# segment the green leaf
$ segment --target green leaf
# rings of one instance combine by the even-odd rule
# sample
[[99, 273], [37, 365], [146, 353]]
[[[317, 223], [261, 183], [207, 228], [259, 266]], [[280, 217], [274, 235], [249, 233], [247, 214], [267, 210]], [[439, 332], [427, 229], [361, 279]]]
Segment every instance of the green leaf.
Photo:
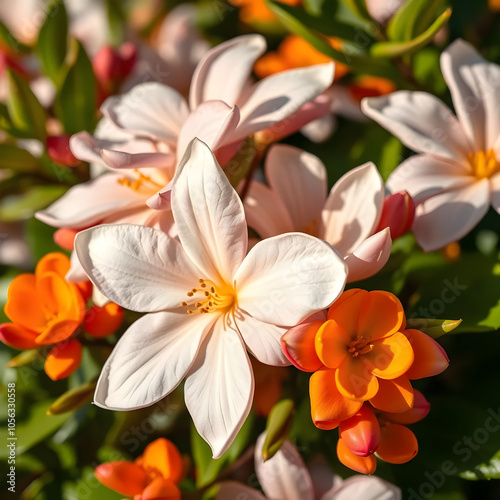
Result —
[[6, 365], [7, 368], [14, 368], [30, 364], [38, 358], [39, 354], [38, 349], [29, 349], [22, 352], [10, 360]]
[[500, 479], [500, 450], [490, 459], [488, 463], [483, 463], [476, 466], [473, 469], [464, 471], [460, 473], [460, 477], [469, 480]]
[[67, 49], [68, 25], [68, 18], [63, 2], [52, 2], [46, 16], [44, 23], [41, 28], [39, 34], [36, 49], [44, 73], [58, 86], [61, 68], [65, 60]]
[[81, 43], [74, 40], [70, 50], [70, 59], [73, 61], [68, 70], [62, 83], [60, 91], [56, 98], [56, 112], [64, 126], [66, 133], [73, 134], [83, 130], [92, 131], [95, 125], [96, 117], [96, 82], [91, 63]]
[[371, 17], [367, 9], [365, 0], [344, 0], [344, 1], [354, 14], [362, 19], [371, 20]]
[[29, 152], [14, 145], [5, 143], [0, 145], [1, 168], [10, 169], [19, 172], [36, 172], [40, 166], [40, 160], [29, 153]]
[[436, 339], [452, 331], [462, 323], [462, 319], [456, 320], [429, 319], [423, 318], [410, 318], [407, 322], [407, 328], [420, 330], [435, 339]]
[[57, 399], [50, 407], [47, 411], [47, 415], [58, 415], [73, 411], [85, 405], [91, 401], [96, 386], [96, 382], [89, 382], [66, 392]]
[[407, 0], [394, 14], [389, 21], [386, 32], [390, 41], [409, 41], [422, 32], [416, 32], [416, 25], [419, 19], [426, 12], [432, 12], [435, 18], [438, 14], [436, 10], [441, 0]]
[[323, 8], [323, 4], [325, 3], [325, 0], [304, 0], [304, 7], [306, 11], [315, 16], [320, 16], [322, 12]]
[[271, 410], [268, 417], [266, 427], [266, 437], [263, 445], [262, 456], [265, 461], [273, 457], [288, 437], [293, 422], [294, 410], [294, 402], [290, 399], [285, 399], [278, 402]]
[[36, 211], [44, 208], [59, 198], [68, 189], [64, 186], [42, 185], [30, 187], [25, 193], [7, 196], [0, 201], [0, 220], [5, 222], [30, 219]]
[[8, 92], [7, 108], [12, 126], [20, 131], [28, 137], [32, 137], [37, 138], [44, 142], [46, 137], [45, 122], [46, 124], [46, 114], [45, 110], [31, 90], [28, 83], [14, 71], [7, 69], [8, 85], [9, 94]]
[[379, 42], [372, 45], [370, 51], [373, 56], [383, 58], [389, 58], [398, 57], [412, 53], [420, 49], [432, 41], [432, 40], [437, 33], [448, 21], [452, 13], [451, 9], [448, 9], [443, 12], [429, 28], [417, 37], [409, 41], [398, 42], [394, 41], [388, 42]]

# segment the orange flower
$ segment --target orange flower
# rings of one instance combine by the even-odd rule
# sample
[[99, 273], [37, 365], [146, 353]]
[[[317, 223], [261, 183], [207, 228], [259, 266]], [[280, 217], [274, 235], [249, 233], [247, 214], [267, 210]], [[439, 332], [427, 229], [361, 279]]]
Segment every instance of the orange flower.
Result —
[[95, 471], [96, 478], [104, 485], [122, 495], [132, 497], [136, 500], [180, 500], [181, 493], [177, 485], [182, 481], [184, 475], [182, 458], [176, 446], [170, 441], [164, 438], [159, 438], [147, 446], [143, 454], [133, 462], [121, 461], [110, 462], [98, 466]]
[[[246, 23], [252, 23], [257, 22], [268, 23], [276, 21], [276, 18], [272, 11], [267, 7], [264, 0], [229, 0], [229, 3], [240, 8], [239, 16], [241, 20]], [[292, 5], [300, 5], [303, 0], [280, 0], [281, 3]]]

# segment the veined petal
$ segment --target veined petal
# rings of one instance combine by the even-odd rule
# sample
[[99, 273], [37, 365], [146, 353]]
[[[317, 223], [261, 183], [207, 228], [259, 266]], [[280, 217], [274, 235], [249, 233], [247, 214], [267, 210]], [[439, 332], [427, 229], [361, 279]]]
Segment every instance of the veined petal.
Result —
[[327, 180], [326, 169], [319, 158], [298, 148], [286, 145], [274, 145], [269, 150], [266, 160], [266, 175], [272, 189], [277, 193], [284, 204], [291, 218], [294, 230], [314, 235], [318, 234], [322, 208], [326, 200]]
[[379, 379], [379, 390], [375, 396], [370, 399], [370, 403], [377, 409], [383, 411], [393, 413], [403, 413], [409, 411], [413, 408], [414, 400], [414, 391], [408, 378], [407, 374], [403, 375], [403, 376], [390, 380]]
[[201, 342], [217, 319], [215, 314], [188, 314], [165, 312], [146, 315], [133, 323], [120, 339], [101, 371], [94, 398], [97, 405], [104, 408], [116, 410], [130, 410], [152, 405], [175, 389], [189, 370], [199, 350]]
[[122, 224], [118, 225], [104, 225], [81, 232], [76, 236], [75, 247], [79, 259], [88, 276], [101, 292], [112, 301], [130, 310], [141, 312], [151, 312], [180, 307], [182, 302], [188, 300], [187, 293], [199, 284], [200, 273], [191, 262], [179, 243], [161, 231], [142, 226]]
[[240, 96], [248, 84], [254, 63], [266, 51], [266, 40], [260, 35], [244, 35], [218, 45], [206, 53], [196, 68], [192, 79], [190, 93], [190, 106], [193, 110], [206, 100], [221, 100], [232, 106], [237, 104]]
[[234, 500], [239, 498], [247, 500], [267, 500], [260, 492], [241, 483], [234, 481], [225, 481], [220, 484], [220, 487], [215, 500]]
[[344, 257], [353, 251], [356, 247], [373, 233], [380, 217], [384, 196], [383, 181], [375, 165], [369, 162], [354, 169], [343, 175], [336, 183], [330, 192], [322, 213], [322, 237], [336, 248]]
[[431, 198], [417, 206], [413, 231], [420, 246], [427, 252], [436, 250], [462, 238], [467, 234], [477, 225], [487, 212], [490, 204], [489, 179], [483, 179], [465, 187], [442, 193]]
[[72, 187], [60, 198], [46, 209], [36, 212], [35, 216], [39, 220], [54, 227], [66, 227], [78, 229], [90, 226], [100, 221], [109, 215], [139, 202], [145, 202], [147, 196], [126, 186], [119, 183], [123, 176], [111, 173]]
[[103, 114], [119, 127], [133, 133], [145, 135], [153, 138], [175, 143], [181, 128], [189, 113], [188, 105], [180, 93], [165, 85], [155, 82], [146, 82], [135, 86], [125, 94], [108, 98], [101, 107]]
[[402, 494], [400, 488], [387, 482], [376, 476], [363, 476], [355, 475], [343, 481], [341, 485], [330, 492], [326, 493], [320, 500], [351, 500], [355, 499], [370, 500], [402, 500]]
[[247, 347], [254, 356], [261, 362], [268, 365], [277, 366], [287, 366], [290, 364], [281, 347], [280, 339], [286, 331], [286, 328], [282, 328], [275, 325], [263, 322], [240, 310], [235, 311], [236, 325]]
[[344, 262], [328, 244], [316, 238], [301, 233], [289, 233], [264, 240], [256, 244], [249, 253], [235, 275], [236, 289], [239, 307], [261, 321], [283, 326], [294, 326], [313, 313], [326, 308], [339, 296], [343, 289], [346, 277], [346, 270]]
[[[242, 340], [234, 325], [229, 317], [220, 317], [201, 347], [199, 354], [186, 379], [185, 388], [185, 397], [186, 405], [198, 432], [212, 448], [213, 458], [218, 458], [228, 449], [247, 417], [252, 405], [254, 389], [254, 380], [251, 365]], [[211, 316], [208, 314], [199, 316]]]
[[199, 278], [208, 278], [232, 284], [234, 275], [245, 256], [247, 249], [247, 229], [243, 207], [240, 199], [217, 162], [209, 148], [201, 141], [194, 139], [188, 148], [174, 178], [172, 190], [172, 209], [180, 240], [186, 253], [205, 275]]
[[467, 158], [467, 153], [472, 150], [470, 143], [457, 119], [445, 105], [436, 97], [429, 93], [417, 91], [397, 91], [384, 96], [363, 99], [361, 106], [363, 112], [401, 140], [404, 145], [417, 152], [427, 153], [460, 161]]
[[348, 268], [348, 282], [356, 281], [368, 278], [374, 275], [383, 268], [389, 259], [392, 245], [392, 241], [389, 227], [385, 228], [371, 236], [362, 242], [345, 258], [345, 262]]
[[300, 455], [295, 447], [289, 441], [285, 441], [276, 454], [265, 462], [262, 457], [262, 450], [265, 439], [265, 434], [261, 434], [258, 439], [256, 444], [255, 459], [255, 470], [261, 486], [265, 493], [267, 498], [272, 499], [303, 500], [314, 500], [314, 491], [311, 477]]
[[281, 122], [294, 113], [304, 104], [314, 99], [332, 84], [334, 75], [334, 63], [320, 64], [308, 67], [284, 71], [268, 77], [258, 82], [245, 94], [249, 96], [244, 103], [240, 103], [241, 118], [235, 134], [236, 138], [243, 138], [260, 130], [266, 129], [277, 123]]

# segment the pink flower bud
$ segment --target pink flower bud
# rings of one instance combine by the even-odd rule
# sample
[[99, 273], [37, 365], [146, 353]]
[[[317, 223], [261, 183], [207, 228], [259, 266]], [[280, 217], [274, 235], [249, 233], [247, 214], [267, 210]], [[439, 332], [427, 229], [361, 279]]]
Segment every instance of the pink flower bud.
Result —
[[65, 136], [48, 136], [46, 143], [47, 153], [50, 158], [55, 162], [59, 164], [64, 166], [71, 167], [76, 165], [80, 162], [72, 153], [69, 146], [69, 136], [63, 135]]
[[393, 240], [407, 233], [412, 226], [415, 214], [415, 203], [407, 191], [402, 191], [397, 193], [390, 195], [384, 199], [382, 213], [376, 232], [388, 227], [390, 228], [391, 236]]
[[374, 413], [368, 406], [364, 405], [355, 415], [348, 419], [341, 422], [339, 428], [339, 433], [340, 437], [349, 450], [355, 455], [365, 457], [374, 453], [377, 449], [380, 443], [380, 427], [377, 419]]

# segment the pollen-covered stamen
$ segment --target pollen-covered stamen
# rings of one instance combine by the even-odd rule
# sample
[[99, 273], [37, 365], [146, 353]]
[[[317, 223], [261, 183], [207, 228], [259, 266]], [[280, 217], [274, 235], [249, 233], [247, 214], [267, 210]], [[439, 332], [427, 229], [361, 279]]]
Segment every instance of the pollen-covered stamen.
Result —
[[373, 344], [369, 343], [369, 339], [365, 339], [364, 337], [361, 337], [349, 343], [348, 353], [350, 353], [353, 357], [357, 357], [362, 354], [365, 354], [369, 352], [373, 349]]
[[138, 169], [134, 169], [134, 173], [138, 176], [134, 181], [126, 177], [121, 178], [117, 179], [118, 183], [135, 191], [138, 191], [142, 187], [148, 191], [155, 192], [161, 189], [163, 186], [157, 183], [151, 179], [151, 177], [141, 173]]
[[217, 286], [212, 280], [199, 279], [199, 288], [192, 288], [187, 294], [188, 298], [193, 298], [196, 294], [198, 299], [194, 304], [184, 301], [180, 304], [184, 307], [191, 307], [186, 311], [190, 314], [201, 313], [208, 313], [218, 311], [223, 312], [231, 308], [235, 301], [234, 290], [228, 285]]
[[468, 153], [468, 159], [473, 169], [474, 176], [479, 179], [488, 178], [500, 170], [500, 165], [497, 160], [494, 149], [491, 149], [487, 151], [477, 151], [474, 153], [472, 152]]

